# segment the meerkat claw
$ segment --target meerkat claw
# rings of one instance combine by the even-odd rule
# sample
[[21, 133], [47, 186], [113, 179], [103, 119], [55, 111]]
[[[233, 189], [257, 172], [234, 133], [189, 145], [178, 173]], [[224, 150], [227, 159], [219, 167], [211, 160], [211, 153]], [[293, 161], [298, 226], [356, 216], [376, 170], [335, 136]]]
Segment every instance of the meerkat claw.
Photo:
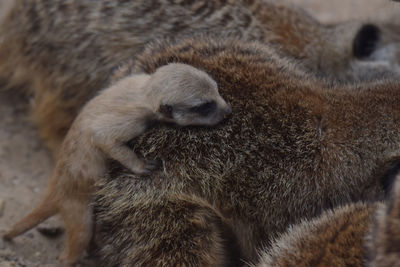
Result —
[[143, 176], [148, 176], [152, 174], [152, 172], [158, 169], [162, 166], [162, 161], [159, 159], [149, 159], [151, 160], [146, 160], [144, 161], [144, 165], [142, 169], [138, 171], [135, 171], [135, 173]]
[[162, 166], [162, 160], [160, 159], [148, 159], [150, 160], [146, 160], [146, 164], [145, 168], [151, 170], [156, 170], [161, 168]]

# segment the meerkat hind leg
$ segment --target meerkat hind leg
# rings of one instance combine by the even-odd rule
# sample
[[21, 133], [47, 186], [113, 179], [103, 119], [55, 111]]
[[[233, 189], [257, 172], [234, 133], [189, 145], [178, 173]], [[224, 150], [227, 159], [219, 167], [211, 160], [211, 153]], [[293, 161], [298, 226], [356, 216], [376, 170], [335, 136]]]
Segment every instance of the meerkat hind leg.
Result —
[[75, 265], [79, 258], [82, 254], [87, 248], [90, 242], [92, 235], [93, 217], [93, 213], [92, 209], [89, 204], [89, 199], [67, 199], [60, 209], [60, 213], [65, 225], [67, 233], [67, 244], [61, 256], [60, 255], [61, 266], [66, 267], [71, 267]]

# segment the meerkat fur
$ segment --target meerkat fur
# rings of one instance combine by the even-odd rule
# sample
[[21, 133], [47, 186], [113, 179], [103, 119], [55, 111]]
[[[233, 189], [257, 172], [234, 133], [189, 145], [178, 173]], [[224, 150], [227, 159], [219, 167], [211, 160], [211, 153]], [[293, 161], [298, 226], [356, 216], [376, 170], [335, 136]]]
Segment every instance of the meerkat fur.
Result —
[[356, 21], [330, 25], [321, 24], [301, 8], [287, 1], [264, 0], [242, 1], [205, 0], [189, 1], [149, 0], [126, 1], [103, 0], [99, 1], [85, 0], [78, 1], [66, 0], [40, 0], [36, 1], [16, 0], [0, 28], [0, 83], [4, 83], [8, 88], [15, 87], [24, 88], [23, 92], [33, 95], [32, 115], [46, 144], [56, 155], [61, 143], [71, 124], [84, 104], [98, 93], [98, 89], [108, 86], [110, 73], [118, 67], [120, 63], [133, 58], [141, 52], [147, 44], [155, 40], [178, 39], [201, 34], [222, 37], [235, 37], [245, 41], [257, 41], [277, 47], [280, 51], [290, 57], [297, 59], [303, 69], [325, 78], [347, 82], [378, 79], [387, 76], [399, 76], [400, 70], [399, 27], [391, 26], [386, 23], [367, 22], [371, 27], [364, 27], [366, 22]]
[[358, 202], [338, 207], [334, 209], [325, 211], [319, 216], [315, 218], [305, 220], [297, 224], [289, 226], [286, 232], [281, 235], [272, 243], [270, 247], [264, 250], [261, 249], [257, 264], [250, 266], [265, 267], [283, 267], [298, 266], [302, 267], [313, 266], [363, 266], [363, 241], [369, 230], [375, 210], [378, 206], [383, 204], [379, 202], [375, 203], [368, 203]]
[[[180, 201], [168, 204], [168, 200], [184, 195], [194, 195], [218, 211], [234, 233], [240, 250], [239, 259], [248, 262], [256, 262], [260, 247], [271, 247], [276, 237], [285, 232], [288, 226], [299, 223], [303, 220], [318, 216], [326, 210], [360, 201], [366, 202], [384, 200], [386, 179], [378, 176], [381, 168], [387, 162], [400, 156], [400, 112], [398, 104], [400, 98], [399, 83], [387, 81], [349, 86], [331, 87], [299, 71], [294, 63], [264, 44], [230, 40], [189, 38], [176, 43], [163, 43], [149, 48], [141, 55], [131, 68], [134, 72], [152, 73], [155, 69], [171, 60], [188, 64], [204, 70], [216, 80], [221, 93], [235, 111], [229, 121], [214, 131], [195, 129], [154, 128], [141, 135], [134, 144], [135, 150], [152, 158], [161, 158], [169, 172], [155, 172], [147, 181], [127, 179], [126, 171], [114, 167], [109, 174], [110, 181], [102, 186], [96, 205], [98, 227], [107, 231], [99, 235], [100, 257], [105, 266], [146, 266], [168, 259], [177, 264], [191, 261], [189, 266], [197, 266], [204, 254], [213, 257], [213, 250], [204, 248], [201, 244], [189, 243], [188, 236], [200, 236], [205, 239], [220, 230], [207, 228], [199, 229], [193, 226], [180, 208]], [[161, 205], [170, 211], [162, 218], [162, 228], [159, 223]], [[214, 262], [212, 266], [224, 266], [223, 260]], [[225, 254], [231, 250], [225, 247]], [[221, 242], [214, 239], [209, 242]]]
[[384, 201], [350, 203], [324, 212], [318, 217], [305, 220], [298, 224], [293, 225], [272, 244], [270, 248], [261, 251], [258, 263], [250, 266], [264, 267], [303, 266], [344, 266], [393, 267], [400, 266], [400, 175], [396, 174], [388, 192], [388, 198]]
[[381, 205], [377, 210], [373, 218], [370, 229], [365, 241], [365, 266], [372, 267], [400, 267], [400, 175], [398, 174], [390, 193], [390, 197], [385, 205]]

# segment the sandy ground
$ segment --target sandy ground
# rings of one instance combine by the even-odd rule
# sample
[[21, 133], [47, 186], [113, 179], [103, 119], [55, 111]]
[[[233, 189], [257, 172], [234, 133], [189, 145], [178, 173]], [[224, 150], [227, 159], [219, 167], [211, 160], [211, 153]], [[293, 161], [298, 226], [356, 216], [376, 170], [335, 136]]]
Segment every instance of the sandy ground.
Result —
[[[38, 137], [35, 127], [29, 120], [27, 113], [29, 109], [29, 100], [11, 92], [5, 92], [0, 89], [0, 235], [14, 222], [26, 214], [32, 207], [32, 203], [37, 203], [42, 189], [51, 170], [52, 162]], [[45, 238], [34, 229], [19, 237], [12, 243], [6, 243], [0, 239], [0, 267], [23, 266], [33, 267], [38, 266], [57, 266], [57, 257], [61, 249], [64, 236], [54, 239]], [[312, 13], [323, 22], [335, 22], [349, 19], [366, 18], [391, 18], [400, 17], [400, 4], [396, 5], [388, 0], [342, 0], [332, 1], [310, 0], [291, 0], [301, 5]], [[8, 8], [13, 0], [0, 0], [0, 23]], [[62, 226], [59, 218], [55, 217], [42, 224], [46, 226]]]

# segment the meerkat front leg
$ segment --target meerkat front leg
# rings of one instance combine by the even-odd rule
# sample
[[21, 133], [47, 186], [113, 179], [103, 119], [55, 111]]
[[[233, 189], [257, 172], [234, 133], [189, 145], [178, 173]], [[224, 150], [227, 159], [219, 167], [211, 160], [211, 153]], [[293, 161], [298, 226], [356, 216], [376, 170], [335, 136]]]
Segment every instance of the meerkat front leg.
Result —
[[132, 171], [133, 173], [141, 175], [150, 175], [152, 171], [158, 168], [160, 164], [160, 162], [156, 160], [149, 159], [145, 160], [139, 158], [136, 153], [132, 150], [125, 144], [120, 144], [116, 143], [106, 147], [108, 148], [104, 151], [112, 158], [119, 162], [125, 167]]
[[105, 118], [101, 119], [101, 127], [95, 134], [94, 139], [98, 147], [109, 157], [121, 163], [122, 165], [136, 174], [143, 175], [148, 175], [160, 165], [160, 162], [156, 160], [143, 160], [139, 158], [135, 152], [126, 145], [127, 142], [143, 133], [146, 129], [147, 119], [137, 119], [142, 117], [138, 116], [134, 120], [132, 114], [125, 114], [122, 119], [121, 114], [118, 117], [110, 115]]

